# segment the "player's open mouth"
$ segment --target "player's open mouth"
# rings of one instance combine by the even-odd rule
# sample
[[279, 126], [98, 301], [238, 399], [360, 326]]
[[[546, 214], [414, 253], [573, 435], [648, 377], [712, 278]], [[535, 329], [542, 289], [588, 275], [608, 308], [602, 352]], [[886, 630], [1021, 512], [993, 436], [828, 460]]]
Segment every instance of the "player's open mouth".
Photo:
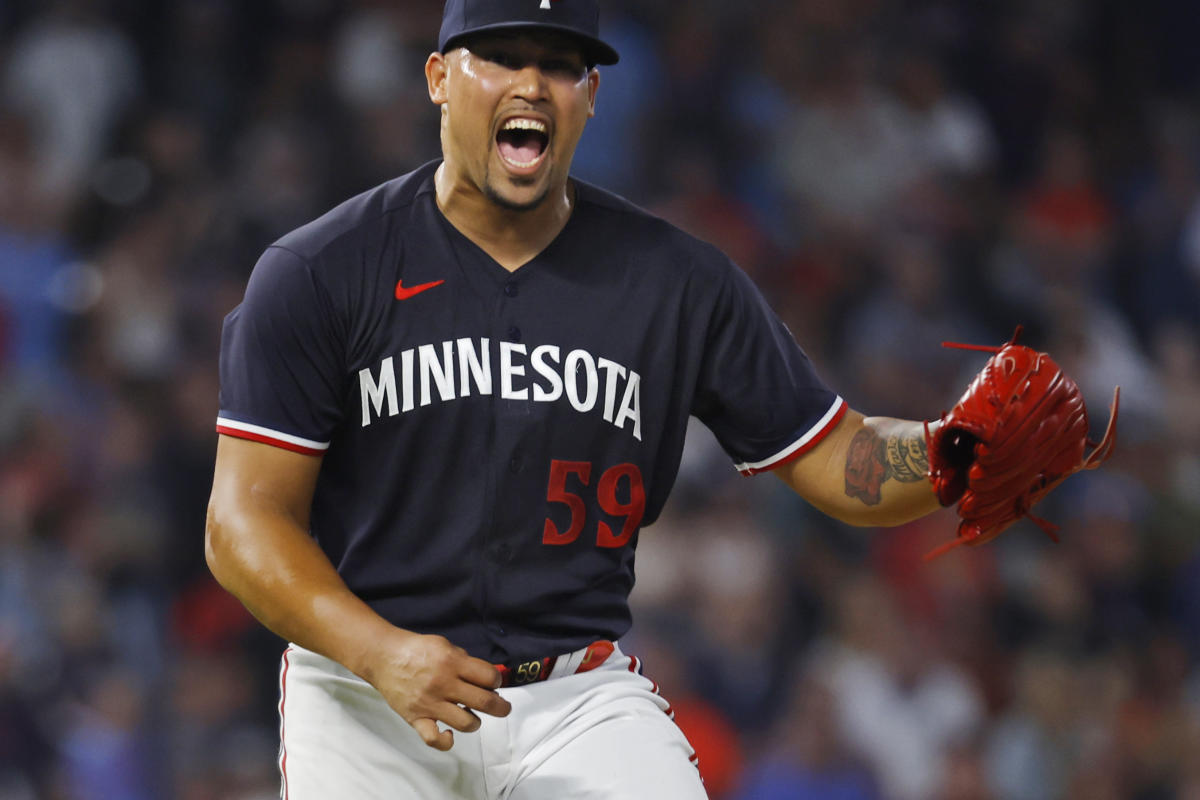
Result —
[[532, 171], [546, 155], [549, 141], [548, 126], [542, 121], [525, 117], [515, 117], [504, 121], [496, 137], [498, 151], [502, 159], [512, 168], [518, 171]]

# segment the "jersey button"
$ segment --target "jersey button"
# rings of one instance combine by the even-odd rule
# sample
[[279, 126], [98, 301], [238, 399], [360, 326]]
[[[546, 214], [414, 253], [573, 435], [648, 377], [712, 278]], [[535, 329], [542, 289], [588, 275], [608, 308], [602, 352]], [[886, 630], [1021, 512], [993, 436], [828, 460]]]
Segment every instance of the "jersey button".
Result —
[[503, 290], [505, 295], [510, 298], [515, 297], [520, 293], [516, 282], [511, 281], [506, 283]]
[[515, 456], [510, 459], [509, 467], [511, 472], [515, 474], [519, 473], [523, 467], [523, 462], [520, 456]]
[[493, 560], [499, 563], [509, 563], [513, 557], [513, 549], [510, 544], [501, 543], [496, 545], [492, 548], [491, 553]]
[[521, 332], [519, 328], [515, 326], [510, 326], [507, 332], [507, 340], [511, 342], [519, 342], [521, 339]]

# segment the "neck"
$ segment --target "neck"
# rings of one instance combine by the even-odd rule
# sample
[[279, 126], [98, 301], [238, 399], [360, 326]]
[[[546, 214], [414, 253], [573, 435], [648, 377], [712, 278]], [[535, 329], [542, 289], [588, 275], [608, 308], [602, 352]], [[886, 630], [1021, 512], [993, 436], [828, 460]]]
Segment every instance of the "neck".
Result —
[[509, 271], [514, 271], [544, 250], [562, 230], [570, 216], [574, 203], [574, 191], [569, 182], [552, 189], [540, 204], [533, 208], [517, 210], [499, 205], [473, 183], [456, 173], [446, 161], [436, 171], [435, 182], [438, 207], [453, 226]]

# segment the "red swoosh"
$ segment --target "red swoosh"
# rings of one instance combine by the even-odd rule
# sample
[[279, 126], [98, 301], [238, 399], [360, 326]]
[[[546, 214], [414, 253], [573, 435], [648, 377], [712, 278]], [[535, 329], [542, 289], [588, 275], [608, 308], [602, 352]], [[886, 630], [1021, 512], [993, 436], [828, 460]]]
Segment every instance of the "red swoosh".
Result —
[[445, 280], [439, 280], [410, 287], [403, 287], [402, 280], [397, 282], [395, 290], [395, 298], [398, 300], [406, 300], [422, 292], [442, 284]]

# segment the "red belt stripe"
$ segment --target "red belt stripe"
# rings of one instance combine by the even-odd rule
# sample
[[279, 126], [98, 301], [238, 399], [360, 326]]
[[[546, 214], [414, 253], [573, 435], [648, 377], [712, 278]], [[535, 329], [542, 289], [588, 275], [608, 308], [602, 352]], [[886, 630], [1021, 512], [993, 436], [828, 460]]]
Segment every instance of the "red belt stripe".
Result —
[[[501, 687], [519, 686], [548, 680], [559, 660], [569, 656], [550, 656], [515, 664], [495, 665], [501, 675]], [[588, 646], [579, 664], [571, 674], [578, 674], [592, 670], [604, 663], [615, 650], [614, 644], [607, 640], [599, 640]]]

